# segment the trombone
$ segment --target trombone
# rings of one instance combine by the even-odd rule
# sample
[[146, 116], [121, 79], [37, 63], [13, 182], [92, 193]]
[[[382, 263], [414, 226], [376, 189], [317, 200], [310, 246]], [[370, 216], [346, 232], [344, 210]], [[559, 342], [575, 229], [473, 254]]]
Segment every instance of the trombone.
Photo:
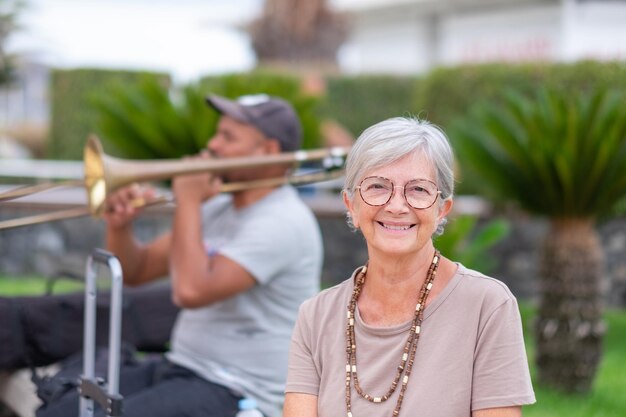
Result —
[[[126, 160], [105, 154], [99, 139], [95, 135], [91, 135], [86, 143], [83, 154], [83, 180], [72, 180], [56, 184], [40, 184], [13, 189], [0, 194], [0, 202], [10, 200], [53, 188], [80, 185], [84, 186], [87, 196], [87, 206], [19, 218], [0, 221], [0, 230], [34, 224], [90, 215], [94, 217], [100, 217], [104, 209], [104, 203], [107, 197], [116, 190], [130, 183], [169, 179], [176, 176], [203, 172], [222, 173], [232, 170], [291, 164], [297, 165], [307, 161], [322, 161], [323, 170], [308, 174], [223, 184], [221, 192], [234, 192], [252, 188], [270, 187], [285, 184], [301, 185], [334, 179], [343, 175], [343, 164], [349, 148], [345, 147], [338, 147], [298, 151], [258, 157], [241, 157], [221, 159], [196, 159], [182, 160], [178, 159], [152, 160]], [[152, 201], [138, 202], [137, 206], [149, 206], [173, 201], [170, 197], [159, 197]]]

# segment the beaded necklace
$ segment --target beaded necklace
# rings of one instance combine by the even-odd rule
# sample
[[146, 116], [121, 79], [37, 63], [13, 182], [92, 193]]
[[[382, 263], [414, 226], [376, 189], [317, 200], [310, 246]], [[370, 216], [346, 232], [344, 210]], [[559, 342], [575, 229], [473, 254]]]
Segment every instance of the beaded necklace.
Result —
[[393, 412], [393, 417], [398, 417], [413, 365], [423, 317], [424, 306], [433, 284], [440, 258], [440, 252], [436, 249], [425, 280], [420, 292], [408, 338], [395, 376], [388, 391], [383, 396], [377, 397], [364, 393], [360, 386], [357, 374], [356, 351], [356, 342], [354, 326], [356, 305], [364, 283], [367, 271], [367, 265], [362, 268], [357, 277], [352, 296], [347, 308], [346, 349], [347, 354], [346, 373], [346, 399], [347, 417], [353, 417], [351, 409], [351, 386], [353, 381], [356, 392], [363, 398], [372, 403], [382, 403], [389, 399], [396, 389], [402, 376], [401, 387], [397, 403]]

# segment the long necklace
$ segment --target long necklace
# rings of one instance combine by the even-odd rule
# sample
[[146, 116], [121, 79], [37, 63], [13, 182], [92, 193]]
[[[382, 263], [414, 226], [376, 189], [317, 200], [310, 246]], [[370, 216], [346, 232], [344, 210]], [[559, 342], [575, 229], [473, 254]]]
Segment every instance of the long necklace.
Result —
[[393, 412], [393, 417], [398, 417], [413, 365], [423, 317], [424, 306], [433, 284], [440, 258], [440, 252], [436, 249], [425, 280], [419, 294], [414, 316], [407, 341], [404, 347], [402, 357], [395, 376], [388, 391], [383, 396], [374, 396], [364, 393], [360, 386], [357, 374], [356, 347], [356, 342], [354, 326], [356, 305], [365, 281], [367, 266], [363, 267], [357, 276], [352, 296], [347, 309], [346, 348], [347, 355], [346, 372], [346, 399], [347, 417], [353, 417], [351, 409], [351, 386], [353, 381], [356, 392], [363, 398], [372, 403], [381, 403], [387, 401], [395, 391], [402, 376], [402, 381], [399, 395], [396, 406]]

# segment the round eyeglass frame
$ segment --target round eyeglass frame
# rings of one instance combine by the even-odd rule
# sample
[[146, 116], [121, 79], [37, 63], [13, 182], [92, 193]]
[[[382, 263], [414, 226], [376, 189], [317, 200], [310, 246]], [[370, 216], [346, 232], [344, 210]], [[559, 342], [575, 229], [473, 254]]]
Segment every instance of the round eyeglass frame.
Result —
[[[432, 181], [425, 179], [417, 179], [411, 180], [404, 184], [404, 186], [396, 185], [393, 182], [393, 181], [385, 177], [379, 176], [369, 176], [362, 179], [358, 186], [354, 187], [359, 190], [359, 194], [361, 198], [364, 202], [370, 206], [377, 207], [383, 206], [389, 203], [393, 197], [395, 193], [395, 188], [403, 188], [402, 194], [407, 204], [411, 207], [417, 210], [422, 210], [427, 209], [433, 206], [438, 199], [441, 192], [438, 188], [436, 184]], [[435, 197], [432, 203], [425, 207], [416, 207], [411, 204], [408, 200], [406, 196], [406, 185], [411, 183], [414, 181], [423, 181], [428, 182], [434, 185], [436, 190]], [[380, 204], [372, 204], [366, 201], [366, 200], [363, 196], [361, 186], [363, 182], [372, 178], [379, 178], [390, 182], [392, 186], [392, 191], [388, 199], [384, 203]]]

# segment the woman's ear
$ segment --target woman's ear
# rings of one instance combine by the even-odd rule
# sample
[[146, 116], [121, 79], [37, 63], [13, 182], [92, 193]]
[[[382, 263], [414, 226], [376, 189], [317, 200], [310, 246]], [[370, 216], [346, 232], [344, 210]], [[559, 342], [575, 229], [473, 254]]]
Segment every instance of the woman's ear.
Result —
[[438, 220], [440, 221], [445, 217], [446, 217], [451, 210], [453, 206], [453, 199], [449, 199], [444, 201], [440, 208], [438, 216]]
[[344, 204], [347, 210], [351, 220], [352, 226], [354, 226], [354, 228], [358, 229], [358, 218], [354, 205], [353, 201], [350, 199], [346, 191], [342, 191], [342, 195]]

